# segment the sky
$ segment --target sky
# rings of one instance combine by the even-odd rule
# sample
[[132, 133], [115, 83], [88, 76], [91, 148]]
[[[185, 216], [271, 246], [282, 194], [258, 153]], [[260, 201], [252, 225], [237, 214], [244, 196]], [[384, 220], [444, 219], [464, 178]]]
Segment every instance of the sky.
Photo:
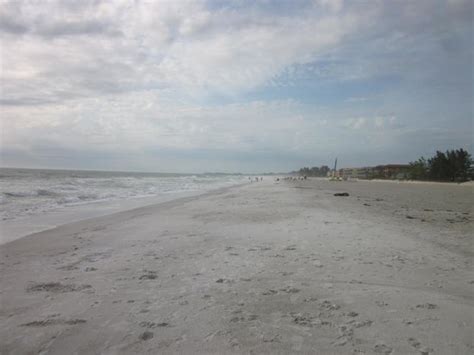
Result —
[[332, 165], [337, 156], [341, 168], [414, 161], [421, 156], [430, 157], [438, 150], [463, 148], [473, 153], [473, 2], [468, 0], [356, 1], [333, 0], [139, 1], [114, 0], [0, 1], [0, 92], [1, 166], [17, 167], [179, 172], [285, 172], [308, 166]]

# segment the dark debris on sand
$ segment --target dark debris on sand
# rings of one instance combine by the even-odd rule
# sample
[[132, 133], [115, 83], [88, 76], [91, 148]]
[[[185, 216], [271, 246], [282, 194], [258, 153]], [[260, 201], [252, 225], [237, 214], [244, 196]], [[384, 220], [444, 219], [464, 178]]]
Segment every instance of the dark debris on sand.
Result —
[[145, 341], [150, 339], [154, 337], [154, 333], [149, 331], [147, 331], [143, 332], [140, 336], [140, 339]]

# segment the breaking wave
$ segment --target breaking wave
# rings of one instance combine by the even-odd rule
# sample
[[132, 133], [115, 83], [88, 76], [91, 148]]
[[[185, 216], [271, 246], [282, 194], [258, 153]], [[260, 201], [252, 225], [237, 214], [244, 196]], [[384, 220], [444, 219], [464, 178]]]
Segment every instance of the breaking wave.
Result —
[[13, 169], [0, 168], [0, 218], [4, 220], [40, 214], [50, 210], [72, 206], [80, 204], [157, 196], [164, 194], [197, 191], [205, 191], [242, 182], [245, 178], [239, 175], [195, 175], [173, 174], [131, 173], [79, 171]]

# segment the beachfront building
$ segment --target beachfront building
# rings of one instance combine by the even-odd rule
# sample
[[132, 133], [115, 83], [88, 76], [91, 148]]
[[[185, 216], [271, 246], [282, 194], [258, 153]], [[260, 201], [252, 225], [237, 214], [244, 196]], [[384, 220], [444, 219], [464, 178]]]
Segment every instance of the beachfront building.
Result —
[[357, 178], [357, 174], [358, 168], [343, 168], [339, 170], [339, 176], [345, 180], [349, 179], [353, 179]]
[[406, 179], [408, 176], [410, 165], [404, 164], [391, 164], [383, 166], [383, 178], [388, 179]]
[[390, 164], [386, 165], [380, 165], [372, 167], [349, 168], [345, 168], [339, 169], [336, 173], [336, 177], [340, 177], [344, 179], [404, 179], [408, 177], [409, 165], [399, 164]]

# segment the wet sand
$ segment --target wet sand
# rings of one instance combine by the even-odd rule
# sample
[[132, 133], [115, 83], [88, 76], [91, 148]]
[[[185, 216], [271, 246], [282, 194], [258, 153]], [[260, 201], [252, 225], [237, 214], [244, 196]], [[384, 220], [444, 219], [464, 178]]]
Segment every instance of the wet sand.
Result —
[[[385, 182], [331, 182], [320, 180], [275, 183], [268, 177], [265, 182], [254, 183], [66, 225], [1, 245], [1, 285], [0, 340], [2, 353], [43, 353], [54, 354], [77, 353], [187, 353], [236, 353], [403, 354], [469, 354], [473, 352], [474, 278], [472, 271], [473, 187], [468, 185], [434, 184], [401, 184]], [[349, 197], [335, 197], [335, 192], [349, 192]]]

